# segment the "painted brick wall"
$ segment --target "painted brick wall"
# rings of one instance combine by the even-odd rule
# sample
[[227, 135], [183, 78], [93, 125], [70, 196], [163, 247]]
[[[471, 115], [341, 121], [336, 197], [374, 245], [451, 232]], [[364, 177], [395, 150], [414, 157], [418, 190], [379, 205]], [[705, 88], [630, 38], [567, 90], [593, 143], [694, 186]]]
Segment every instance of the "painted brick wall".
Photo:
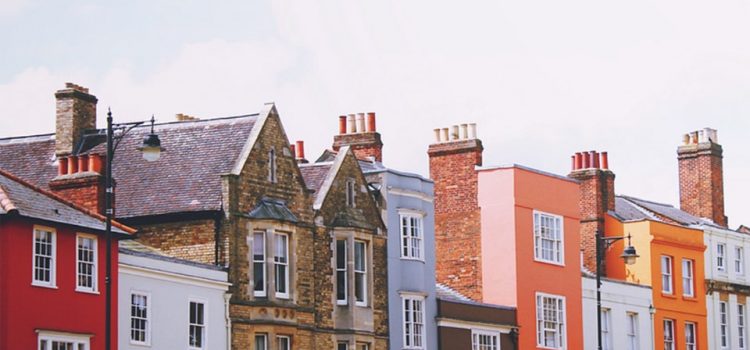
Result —
[[438, 283], [442, 283], [477, 301], [482, 301], [481, 258], [481, 235], [480, 212], [478, 205], [478, 177], [474, 166], [481, 166], [483, 148], [480, 140], [472, 139], [430, 145], [428, 151], [430, 159], [430, 176], [434, 182], [435, 206], [436, 272]]

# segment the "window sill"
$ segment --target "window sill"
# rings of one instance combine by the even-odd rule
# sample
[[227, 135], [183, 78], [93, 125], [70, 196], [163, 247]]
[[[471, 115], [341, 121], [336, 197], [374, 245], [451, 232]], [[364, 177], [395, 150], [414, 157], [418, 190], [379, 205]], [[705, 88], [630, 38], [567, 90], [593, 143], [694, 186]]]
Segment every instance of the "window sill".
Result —
[[35, 283], [33, 281], [31, 285], [34, 287], [38, 287], [50, 289], [57, 289], [59, 288], [55, 285], [47, 284]]
[[682, 298], [683, 300], [693, 302], [698, 302], [698, 299], [694, 296], [687, 296], [683, 295]]
[[367, 303], [363, 303], [357, 302], [355, 304], [356, 307], [365, 308], [370, 308], [370, 307]]
[[[534, 258], [535, 263], [536, 262], [554, 266], [562, 267], [566, 267], [565, 266], [564, 262], [558, 262], [546, 260], [538, 259], [539, 258]], [[544, 348], [547, 349], [549, 348]]]
[[401, 256], [400, 259], [401, 260], [407, 261], [411, 261], [425, 263], [425, 260], [422, 258], [417, 258]]
[[76, 288], [75, 291], [81, 293], [96, 295], [98, 295], [101, 293], [98, 291], [94, 290], [82, 289]]
[[349, 303], [345, 301], [337, 301], [336, 304], [336, 306], [341, 306], [345, 307], [349, 305]]
[[663, 297], [671, 299], [677, 299], [677, 296], [673, 294], [672, 293], [668, 294], [664, 292], [662, 292], [661, 295]]
[[130, 343], [129, 344], [133, 346], [146, 347], [151, 347], [151, 345], [150, 343], [146, 343], [130, 341]]

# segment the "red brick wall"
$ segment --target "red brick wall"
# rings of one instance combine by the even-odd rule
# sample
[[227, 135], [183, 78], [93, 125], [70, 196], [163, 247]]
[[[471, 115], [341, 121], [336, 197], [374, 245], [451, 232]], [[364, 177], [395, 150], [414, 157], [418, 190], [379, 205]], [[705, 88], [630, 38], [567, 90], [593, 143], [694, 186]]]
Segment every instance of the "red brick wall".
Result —
[[[590, 168], [588, 169], [576, 170], [569, 174], [570, 177], [581, 181], [580, 187], [581, 195], [579, 203], [579, 207], [581, 215], [581, 228], [580, 232], [581, 242], [581, 249], [583, 252], [583, 262], [585, 267], [591, 271], [596, 271], [596, 232], [600, 231], [604, 234], [604, 221], [606, 213], [615, 208], [614, 173], [609, 170]], [[603, 269], [606, 276], [606, 270], [603, 265]]]
[[430, 159], [430, 176], [434, 182], [435, 204], [436, 270], [437, 282], [445, 284], [474, 300], [482, 301], [481, 250], [481, 234], [480, 211], [478, 204], [478, 177], [474, 167], [482, 164], [482, 146], [480, 140], [472, 139], [430, 145], [428, 152]]
[[364, 133], [342, 134], [335, 135], [334, 140], [333, 149], [337, 151], [343, 146], [349, 145], [357, 158], [362, 159], [369, 157], [374, 157], [377, 162], [382, 162], [382, 141], [379, 133], [375, 132], [366, 132]]
[[707, 142], [687, 145], [678, 147], [678, 159], [680, 190], [680, 205], [681, 209], [696, 216], [712, 219], [716, 223], [726, 227], [728, 223], [724, 210], [723, 167], [722, 147], [718, 144]]
[[67, 200], [82, 206], [97, 213], [104, 214], [105, 206], [104, 196], [105, 190], [104, 177], [98, 174], [90, 174], [92, 175], [81, 176], [69, 175], [56, 178], [52, 180], [49, 184], [51, 190]]

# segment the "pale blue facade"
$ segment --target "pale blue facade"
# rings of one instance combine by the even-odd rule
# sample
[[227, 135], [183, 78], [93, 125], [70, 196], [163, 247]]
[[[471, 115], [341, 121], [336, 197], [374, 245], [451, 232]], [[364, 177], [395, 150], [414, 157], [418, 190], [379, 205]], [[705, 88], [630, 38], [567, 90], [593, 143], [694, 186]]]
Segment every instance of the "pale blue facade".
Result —
[[[437, 313], [436, 294], [433, 182], [419, 175], [401, 172], [385, 168], [379, 163], [367, 163], [361, 164], [369, 183], [379, 188], [382, 213], [388, 232], [388, 279], [390, 350], [409, 349], [423, 349], [438, 350], [436, 317]], [[424, 310], [422, 345], [418, 346], [412, 336], [411, 346], [405, 346], [404, 317], [405, 319], [404, 298], [423, 300]], [[402, 220], [405, 216], [410, 223], [412, 218], [421, 218], [421, 242], [407, 237], [407, 244], [403, 238]], [[408, 223], [407, 232], [411, 231]]]

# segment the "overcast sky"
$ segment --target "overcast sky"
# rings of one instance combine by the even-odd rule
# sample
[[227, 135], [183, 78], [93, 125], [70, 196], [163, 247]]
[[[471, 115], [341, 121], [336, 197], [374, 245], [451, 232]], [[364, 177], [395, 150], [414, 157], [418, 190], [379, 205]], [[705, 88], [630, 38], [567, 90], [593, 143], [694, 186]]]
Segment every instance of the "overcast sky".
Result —
[[117, 121], [146, 120], [153, 112], [160, 121], [171, 121], [178, 112], [205, 118], [258, 112], [264, 102], [275, 100], [290, 140], [304, 139], [309, 159], [331, 145], [339, 114], [376, 111], [384, 145], [384, 161], [393, 168], [428, 174], [426, 150], [433, 137], [433, 128], [474, 121], [485, 147], [484, 165], [517, 163], [560, 174], [569, 173], [571, 153], [584, 150], [609, 151], [618, 193], [678, 205], [676, 149], [684, 133], [706, 127], [717, 128], [724, 151], [726, 205], [731, 227], [750, 223], [750, 138], [750, 3], [746, 0], [702, 1], [635, 0], [623, 2], [583, 0], [456, 2], [416, 1], [143, 1], [111, 2], [106, 6], [77, 1], [0, 0], [0, 136], [46, 133], [54, 131], [54, 91], [71, 81], [90, 88], [99, 99], [99, 125], [103, 124], [106, 107], [110, 105]]

